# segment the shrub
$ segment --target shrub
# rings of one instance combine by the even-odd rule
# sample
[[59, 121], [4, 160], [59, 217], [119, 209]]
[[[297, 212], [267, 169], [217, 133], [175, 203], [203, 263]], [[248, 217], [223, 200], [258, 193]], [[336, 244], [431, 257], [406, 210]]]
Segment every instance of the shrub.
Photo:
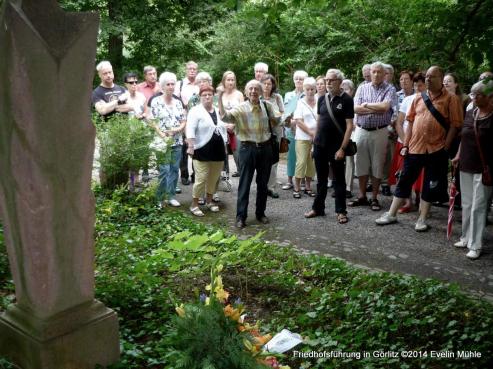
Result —
[[153, 130], [143, 122], [133, 118], [129, 118], [125, 115], [115, 114], [107, 122], [100, 122], [96, 124], [97, 130], [97, 135], [100, 145], [100, 176], [101, 184], [104, 188], [111, 189], [127, 182], [129, 171], [137, 171], [147, 165], [152, 152], [150, 148], [150, 144], [154, 135]]

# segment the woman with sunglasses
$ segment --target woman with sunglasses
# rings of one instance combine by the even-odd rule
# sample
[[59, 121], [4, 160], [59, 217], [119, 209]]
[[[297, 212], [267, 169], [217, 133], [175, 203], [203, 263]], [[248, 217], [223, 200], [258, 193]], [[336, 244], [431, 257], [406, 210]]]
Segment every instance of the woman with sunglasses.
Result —
[[133, 72], [129, 72], [124, 75], [124, 80], [125, 86], [128, 92], [127, 103], [134, 109], [128, 113], [130, 117], [134, 117], [138, 119], [144, 119], [144, 113], [146, 100], [145, 95], [138, 91], [137, 92], [138, 78], [137, 74]]

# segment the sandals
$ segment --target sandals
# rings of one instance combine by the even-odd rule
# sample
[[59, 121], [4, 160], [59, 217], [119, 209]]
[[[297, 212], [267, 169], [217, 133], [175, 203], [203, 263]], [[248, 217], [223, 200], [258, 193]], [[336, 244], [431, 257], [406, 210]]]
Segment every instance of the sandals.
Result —
[[311, 190], [306, 189], [305, 188], [304, 193], [310, 197], [316, 197], [316, 194]]
[[219, 210], [220, 210], [218, 206], [213, 203], [207, 203], [206, 206], [211, 212], [219, 212]]
[[199, 198], [198, 203], [200, 205], [205, 205], [205, 199], [203, 198]]
[[348, 206], [352, 207], [363, 206], [368, 206], [369, 204], [369, 202], [367, 198], [365, 197], [361, 197], [349, 202], [348, 205]]
[[204, 214], [199, 207], [190, 207], [190, 212], [195, 216], [199, 217], [203, 217], [204, 215]]
[[308, 219], [320, 216], [325, 216], [325, 213], [318, 213], [314, 210], [313, 209], [308, 212], [304, 214], [304, 217]]
[[377, 199], [372, 199], [369, 204], [372, 211], [379, 211], [381, 210], [381, 206], [378, 201]]
[[284, 190], [289, 190], [293, 188], [293, 184], [291, 183], [287, 183], [281, 187], [283, 191]]
[[338, 213], [337, 216], [337, 222], [340, 224], [346, 224], [349, 220], [346, 214], [342, 213]]
[[293, 198], [298, 199], [302, 198], [301, 197], [301, 193], [298, 191], [293, 191]]

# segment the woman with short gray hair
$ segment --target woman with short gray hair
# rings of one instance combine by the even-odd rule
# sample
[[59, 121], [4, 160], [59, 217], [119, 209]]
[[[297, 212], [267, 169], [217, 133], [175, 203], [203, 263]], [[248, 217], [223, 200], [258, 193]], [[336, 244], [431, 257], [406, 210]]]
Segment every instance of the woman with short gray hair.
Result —
[[[175, 73], [165, 72], [160, 75], [159, 80], [163, 93], [162, 95], [156, 95], [149, 100], [150, 114], [149, 119], [159, 138], [171, 146], [166, 150], [166, 154], [158, 158], [159, 179], [156, 196], [162, 207], [168, 204], [172, 206], [177, 207], [181, 205], [176, 199], [176, 189], [178, 178], [180, 162], [182, 155], [183, 136], [182, 133], [185, 128], [186, 120], [184, 110], [181, 101], [173, 96], [175, 86], [177, 81]], [[168, 157], [168, 150], [172, 150], [170, 156], [171, 160], [166, 160]]]
[[287, 159], [287, 170], [288, 182], [282, 186], [282, 190], [288, 190], [293, 188], [293, 178], [295, 174], [296, 161], [295, 138], [295, 124], [291, 125], [291, 120], [296, 109], [298, 100], [304, 97], [303, 88], [303, 82], [306, 77], [308, 77], [308, 73], [302, 70], [294, 71], [293, 77], [293, 81], [295, 85], [295, 90], [286, 93], [284, 99], [284, 105], [285, 111], [284, 115], [285, 119], [285, 130], [286, 136], [290, 141]]
[[293, 195], [294, 198], [301, 198], [301, 182], [304, 178], [306, 187], [304, 193], [311, 197], [315, 196], [311, 188], [312, 179], [315, 175], [315, 165], [311, 154], [317, 126], [317, 101], [315, 100], [316, 88], [316, 83], [315, 79], [311, 77], [306, 77], [303, 83], [303, 87], [305, 96], [302, 99], [298, 100], [297, 107], [294, 113], [293, 118], [296, 124], [295, 146], [296, 154], [295, 181]]
[[[195, 82], [199, 89], [204, 86], [208, 86], [212, 87], [213, 83], [212, 78], [208, 72], [202, 71], [203, 72], [199, 72], [195, 78]], [[197, 92], [192, 95], [189, 100], [187, 106], [187, 110], [189, 111], [195, 106], [199, 105], [201, 100], [200, 98], [200, 94]]]
[[478, 82], [471, 87], [471, 96], [476, 108], [467, 112], [461, 133], [461, 141], [458, 152], [452, 161], [454, 166], [458, 165], [460, 170], [460, 177], [462, 200], [462, 233], [459, 241], [454, 244], [455, 248], [469, 248], [466, 258], [476, 259], [481, 255], [483, 234], [486, 224], [487, 208], [493, 189], [491, 183], [484, 183], [486, 179], [484, 173], [485, 168], [488, 168], [489, 175], [493, 176], [491, 172], [493, 165], [493, 127], [493, 80], [486, 83]]

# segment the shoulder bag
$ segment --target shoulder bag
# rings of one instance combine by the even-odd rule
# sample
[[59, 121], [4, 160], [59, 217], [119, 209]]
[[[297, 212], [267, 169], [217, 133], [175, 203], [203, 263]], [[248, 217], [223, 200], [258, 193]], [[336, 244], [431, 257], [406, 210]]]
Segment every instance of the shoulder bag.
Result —
[[426, 106], [430, 112], [433, 116], [445, 130], [447, 133], [448, 131], [450, 126], [449, 125], [446, 121], [445, 117], [434, 107], [430, 98], [426, 93], [427, 92], [422, 92], [421, 95], [424, 102]]
[[[326, 93], [325, 96], [325, 100], [327, 109], [330, 116], [336, 127], [343, 136], [344, 139], [345, 134], [338, 122], [335, 118], [332, 109], [328, 96], [330, 94]], [[354, 156], [357, 152], [357, 146], [355, 142], [350, 139], [347, 145], [344, 150], [345, 155], [348, 156]]]
[[279, 162], [280, 145], [276, 134], [273, 132], [271, 124], [269, 111], [267, 105], [265, 101], [263, 101], [263, 104], [265, 108], [268, 120], [269, 128], [271, 135], [270, 142], [271, 140], [272, 152], [272, 164], [275, 164]]
[[477, 126], [477, 119], [479, 112], [478, 110], [474, 116], [474, 128], [476, 141], [480, 156], [483, 168], [482, 173], [482, 184], [486, 186], [493, 186], [493, 179], [491, 169], [488, 164], [485, 160], [479, 137], [479, 134]]

